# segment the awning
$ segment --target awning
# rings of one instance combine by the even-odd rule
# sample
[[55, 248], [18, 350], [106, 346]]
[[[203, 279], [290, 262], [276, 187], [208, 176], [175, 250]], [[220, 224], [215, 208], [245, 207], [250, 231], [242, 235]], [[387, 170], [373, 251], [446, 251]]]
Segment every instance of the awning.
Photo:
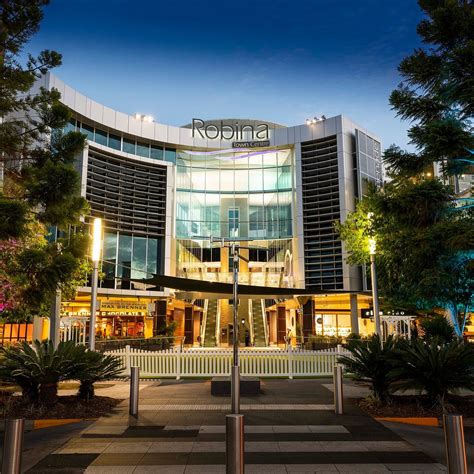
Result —
[[[163, 287], [173, 289], [183, 292], [176, 296], [182, 298], [231, 298], [233, 293], [233, 285], [228, 283], [215, 282], [163, 275], [155, 275], [151, 278], [147, 279], [132, 279], [131, 281], [154, 286], [151, 288], [146, 288], [150, 291], [160, 291]], [[250, 285], [239, 284], [238, 289], [240, 298], [291, 298], [297, 296], [309, 296], [316, 295], [337, 294], [360, 293], [343, 290], [310, 290], [294, 288], [286, 288]]]

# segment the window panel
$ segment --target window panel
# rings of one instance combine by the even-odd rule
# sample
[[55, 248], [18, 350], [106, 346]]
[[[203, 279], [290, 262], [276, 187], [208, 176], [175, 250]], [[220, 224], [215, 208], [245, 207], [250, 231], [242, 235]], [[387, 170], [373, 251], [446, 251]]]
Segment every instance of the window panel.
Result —
[[137, 155], [144, 157], [149, 158], [150, 154], [150, 145], [138, 142], [137, 143]]
[[133, 247], [131, 275], [132, 278], [146, 278], [146, 270], [147, 266], [146, 261], [147, 240], [145, 237], [141, 237], [133, 236]]
[[104, 146], [107, 146], [108, 139], [106, 131], [99, 129], [96, 128], [95, 131], [95, 142]]
[[123, 151], [127, 153], [136, 154], [135, 149], [135, 141], [124, 138], [123, 139]]
[[110, 134], [109, 133], [108, 141], [108, 145], [109, 147], [117, 150], [121, 150], [121, 138], [122, 137]]
[[163, 147], [153, 146], [152, 144], [151, 149], [151, 153], [150, 157], [154, 159], [160, 160], [164, 160], [164, 151]]

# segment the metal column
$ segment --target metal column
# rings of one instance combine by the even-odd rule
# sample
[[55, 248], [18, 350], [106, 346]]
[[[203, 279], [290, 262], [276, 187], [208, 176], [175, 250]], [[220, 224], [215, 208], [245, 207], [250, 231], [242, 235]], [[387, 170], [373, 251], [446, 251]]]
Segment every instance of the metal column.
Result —
[[449, 474], [468, 474], [467, 465], [466, 454], [462, 416], [456, 415], [443, 415], [443, 421], [445, 440], [447, 465]]
[[226, 474], [243, 474], [245, 469], [244, 456], [244, 416], [240, 414], [232, 414], [226, 416]]
[[1, 474], [20, 474], [21, 472], [22, 451], [24, 430], [24, 419], [10, 419], [5, 421], [5, 429], [4, 442], [2, 466]]
[[341, 364], [335, 364], [333, 371], [333, 376], [334, 398], [334, 408], [335, 414], [339, 415], [343, 415], [343, 368]]
[[139, 400], [139, 378], [140, 368], [136, 366], [131, 367], [130, 388], [130, 399], [129, 414], [136, 417], [138, 416]]
[[238, 248], [235, 243], [230, 247], [233, 255], [233, 366], [231, 372], [231, 408], [233, 414], [238, 414], [240, 411], [240, 384], [239, 361], [238, 349], [239, 343], [238, 316], [238, 273], [239, 259]]

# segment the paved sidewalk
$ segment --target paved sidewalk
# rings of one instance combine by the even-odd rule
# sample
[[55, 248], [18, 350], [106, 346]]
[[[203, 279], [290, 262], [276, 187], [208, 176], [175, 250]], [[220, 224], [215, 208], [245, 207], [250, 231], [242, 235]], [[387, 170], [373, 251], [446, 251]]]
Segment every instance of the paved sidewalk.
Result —
[[[345, 402], [345, 415], [335, 416], [332, 409], [332, 394], [326, 385], [330, 382], [326, 380], [268, 380], [262, 382], [263, 394], [255, 397], [243, 397], [241, 401], [245, 416], [246, 472], [295, 473], [299, 472], [364, 473], [439, 473], [446, 470], [444, 466], [405, 441], [391, 430], [361, 412], [349, 398]], [[229, 398], [210, 397], [210, 381], [150, 382], [140, 392], [140, 414], [137, 420], [128, 416], [128, 401], [123, 403], [114, 415], [100, 419], [47, 456], [28, 471], [32, 473], [143, 473], [147, 472], [168, 473], [210, 473], [225, 472], [225, 415], [228, 411]]]

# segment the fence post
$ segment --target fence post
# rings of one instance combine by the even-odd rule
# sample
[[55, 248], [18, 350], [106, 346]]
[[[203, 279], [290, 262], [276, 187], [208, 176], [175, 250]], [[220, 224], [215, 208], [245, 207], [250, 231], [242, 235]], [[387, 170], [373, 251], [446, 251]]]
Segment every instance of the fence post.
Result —
[[446, 453], [448, 472], [454, 474], [468, 474], [467, 465], [462, 416], [456, 415], [443, 415], [443, 422], [445, 441]]
[[288, 346], [288, 357], [289, 375], [289, 379], [293, 379], [293, 353], [292, 349], [291, 340]]
[[21, 472], [22, 451], [24, 431], [24, 419], [9, 419], [5, 421], [5, 429], [3, 453], [2, 469], [1, 472], [7, 474], [20, 474]]
[[131, 362], [130, 345], [126, 345], [125, 350], [125, 365], [126, 375], [131, 375]]
[[181, 374], [181, 347], [179, 344], [177, 347], [177, 351], [176, 372], [176, 380], [180, 380]]

